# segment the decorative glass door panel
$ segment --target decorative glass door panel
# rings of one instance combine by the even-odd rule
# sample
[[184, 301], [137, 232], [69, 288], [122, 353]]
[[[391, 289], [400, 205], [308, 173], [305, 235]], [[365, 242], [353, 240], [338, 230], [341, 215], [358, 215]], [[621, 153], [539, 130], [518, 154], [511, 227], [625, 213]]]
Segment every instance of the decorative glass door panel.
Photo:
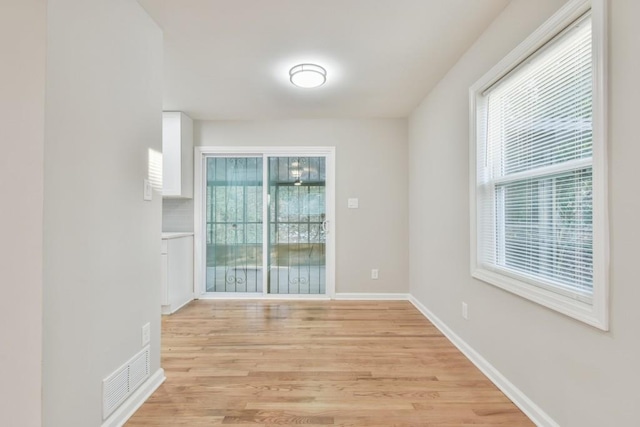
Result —
[[268, 292], [274, 294], [326, 294], [326, 159], [322, 157], [268, 157], [269, 203], [268, 215], [269, 219], [268, 276]]
[[205, 255], [206, 261], [206, 292], [233, 292], [248, 293], [263, 292], [263, 157], [206, 157], [206, 163], [205, 223], [206, 243]]

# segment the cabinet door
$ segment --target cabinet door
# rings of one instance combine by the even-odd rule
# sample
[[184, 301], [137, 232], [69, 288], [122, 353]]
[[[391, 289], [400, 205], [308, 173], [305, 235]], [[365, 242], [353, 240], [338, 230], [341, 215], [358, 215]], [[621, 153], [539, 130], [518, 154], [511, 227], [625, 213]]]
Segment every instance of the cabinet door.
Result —
[[172, 313], [187, 302], [193, 299], [193, 236], [187, 236], [168, 240], [168, 298]]
[[164, 112], [163, 118], [163, 196], [181, 196], [181, 159], [182, 155], [181, 146], [181, 112]]
[[193, 169], [194, 155], [193, 132], [193, 120], [181, 112], [181, 158], [180, 162], [181, 174], [181, 192], [180, 196], [184, 198], [193, 198]]
[[168, 286], [168, 255], [165, 253], [161, 255], [161, 305], [169, 305]]
[[168, 197], [174, 197], [189, 198], [193, 197], [193, 121], [183, 113], [179, 112], [163, 112], [163, 196]]

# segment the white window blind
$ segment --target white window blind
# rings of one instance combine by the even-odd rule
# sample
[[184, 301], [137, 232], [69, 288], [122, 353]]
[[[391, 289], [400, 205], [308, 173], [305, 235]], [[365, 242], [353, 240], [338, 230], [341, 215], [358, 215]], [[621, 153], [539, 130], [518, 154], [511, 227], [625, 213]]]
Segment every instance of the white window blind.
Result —
[[591, 302], [593, 291], [593, 95], [592, 28], [591, 16], [588, 12], [483, 93], [478, 109], [479, 136], [476, 151], [476, 179], [478, 263], [482, 267], [587, 303]]

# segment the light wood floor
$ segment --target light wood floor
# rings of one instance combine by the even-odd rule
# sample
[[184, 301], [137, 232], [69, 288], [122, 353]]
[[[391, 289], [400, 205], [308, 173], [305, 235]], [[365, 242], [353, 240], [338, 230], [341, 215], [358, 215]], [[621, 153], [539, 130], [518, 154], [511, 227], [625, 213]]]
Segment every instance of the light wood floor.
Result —
[[163, 319], [162, 344], [162, 365], [166, 372], [167, 380], [128, 422], [126, 426], [208, 426], [221, 424], [250, 427], [294, 425], [327, 426], [480, 426], [499, 425], [512, 427], [533, 425], [523, 413], [511, 402], [408, 302], [294, 301], [195, 301], [177, 313]]

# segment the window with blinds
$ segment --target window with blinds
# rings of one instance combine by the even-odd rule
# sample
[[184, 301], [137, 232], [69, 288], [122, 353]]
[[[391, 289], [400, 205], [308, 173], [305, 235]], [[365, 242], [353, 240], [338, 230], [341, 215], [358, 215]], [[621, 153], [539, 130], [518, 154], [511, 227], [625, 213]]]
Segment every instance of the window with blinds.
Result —
[[592, 151], [592, 82], [591, 19], [586, 15], [527, 61], [498, 82], [486, 92], [486, 136], [482, 149], [486, 156], [479, 156], [479, 184], [486, 188], [480, 225], [483, 233], [481, 252], [484, 265], [589, 301], [592, 291]]
[[[472, 104], [475, 109], [473, 135], [475, 166], [472, 194], [475, 199], [472, 255], [477, 277], [493, 283], [504, 277], [505, 288], [525, 289], [524, 296], [543, 294], [548, 306], [556, 305], [549, 293], [582, 304], [586, 307], [593, 307], [596, 292], [594, 242], [594, 143], [594, 75], [596, 71], [593, 48], [593, 11], [589, 8], [576, 15], [539, 48], [519, 57], [526, 58], [506, 68], [501, 75], [487, 78], [472, 89]], [[539, 291], [526, 291], [527, 286]]]

